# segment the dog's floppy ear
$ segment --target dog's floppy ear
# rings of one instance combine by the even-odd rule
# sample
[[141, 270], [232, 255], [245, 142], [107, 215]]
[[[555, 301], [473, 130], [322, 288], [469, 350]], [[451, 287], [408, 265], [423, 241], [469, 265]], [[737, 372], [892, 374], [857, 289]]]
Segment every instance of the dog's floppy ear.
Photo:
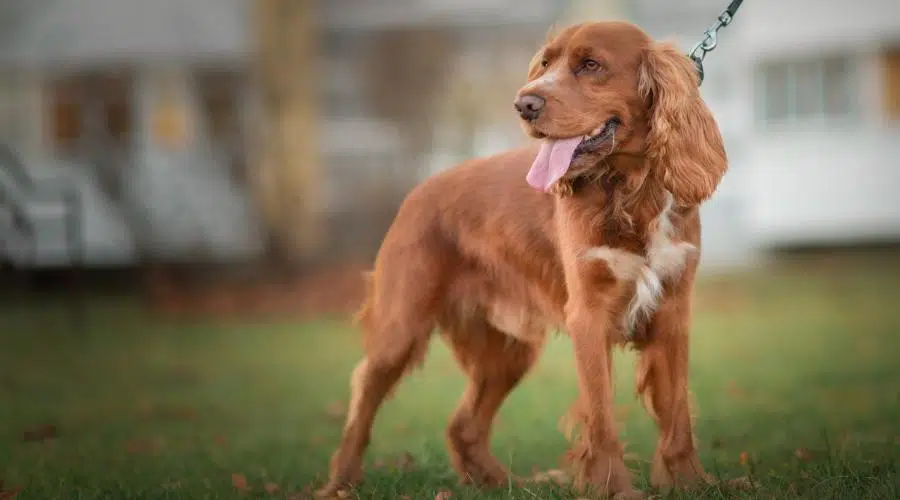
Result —
[[727, 159], [720, 131], [710, 111], [700, 96], [698, 78], [694, 64], [673, 45], [666, 43], [655, 43], [644, 53], [639, 76], [639, 91], [650, 109], [650, 128], [647, 140], [647, 154], [652, 167], [663, 174], [663, 182], [680, 206], [691, 206], [700, 204], [712, 195], [727, 168]]
[[545, 35], [544, 45], [548, 44], [553, 41], [557, 34], [557, 26], [555, 23], [550, 25]]

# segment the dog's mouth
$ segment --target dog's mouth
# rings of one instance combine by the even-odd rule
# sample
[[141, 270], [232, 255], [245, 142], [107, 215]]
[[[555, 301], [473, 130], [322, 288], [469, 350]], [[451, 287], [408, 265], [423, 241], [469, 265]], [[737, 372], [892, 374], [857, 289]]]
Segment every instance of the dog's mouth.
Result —
[[592, 153], [606, 149], [608, 154], [614, 148], [615, 132], [621, 122], [618, 118], [614, 117], [606, 121], [603, 126], [595, 130], [590, 134], [584, 136], [582, 140], [574, 150], [573, 159], [582, 154]]
[[621, 124], [620, 118], [612, 117], [605, 122], [602, 126], [586, 135], [554, 140], [545, 140], [526, 178], [527, 182], [533, 187], [546, 192], [567, 173], [575, 158], [582, 155], [598, 153], [610, 154], [615, 146], [615, 136], [616, 130]]

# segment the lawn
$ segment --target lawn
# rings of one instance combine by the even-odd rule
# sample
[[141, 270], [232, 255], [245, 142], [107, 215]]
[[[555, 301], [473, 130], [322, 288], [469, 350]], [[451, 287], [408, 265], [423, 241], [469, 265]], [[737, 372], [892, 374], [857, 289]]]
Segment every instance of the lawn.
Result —
[[[99, 298], [91, 304], [88, 331], [80, 335], [66, 328], [66, 311], [53, 301], [34, 305], [3, 305], [0, 322], [0, 477], [7, 492], [22, 488], [16, 499], [143, 498], [300, 498], [324, 480], [328, 458], [339, 438], [349, 373], [360, 355], [358, 333], [342, 319], [327, 319], [301, 324], [278, 322], [224, 325], [163, 321], [146, 315], [128, 298]], [[698, 288], [691, 366], [701, 458], [711, 473], [723, 478], [750, 476], [757, 488], [749, 493], [714, 487], [682, 498], [900, 498], [900, 269], [900, 258], [868, 257], [773, 265], [758, 273], [705, 279]], [[457, 485], [443, 448], [443, 430], [465, 382], [440, 341], [434, 343], [424, 370], [408, 378], [379, 414], [358, 498], [433, 499], [440, 490], [451, 490], [454, 498], [572, 498], [566, 489], [542, 485], [485, 492]], [[513, 394], [501, 410], [494, 438], [494, 453], [518, 474], [556, 466], [567, 445], [556, 424], [576, 394], [569, 341], [558, 337], [549, 346], [537, 368]], [[616, 358], [617, 410], [640, 488], [646, 488], [655, 428], [633, 395], [632, 353], [622, 352]]]

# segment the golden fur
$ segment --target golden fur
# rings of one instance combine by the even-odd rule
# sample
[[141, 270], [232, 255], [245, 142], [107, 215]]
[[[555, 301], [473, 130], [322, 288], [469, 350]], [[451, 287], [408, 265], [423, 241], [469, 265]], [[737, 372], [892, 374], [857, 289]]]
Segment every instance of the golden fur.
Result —
[[[576, 471], [576, 486], [613, 494], [635, 495], [612, 414], [611, 355], [613, 345], [631, 345], [638, 350], [637, 388], [660, 429], [652, 470], [652, 484], [662, 486], [708, 480], [696, 456], [689, 406], [687, 375], [691, 295], [700, 247], [699, 204], [712, 195], [726, 168], [726, 158], [718, 127], [700, 97], [693, 64], [672, 46], [657, 43], [632, 24], [614, 22], [574, 25], [551, 39], [533, 59], [523, 93], [540, 94], [547, 106], [538, 118], [522, 124], [528, 134], [538, 138], [558, 138], [588, 134], [613, 116], [622, 120], [609, 151], [581, 156], [549, 195], [527, 186], [524, 177], [538, 150], [532, 146], [464, 163], [425, 181], [407, 196], [386, 236], [368, 280], [368, 298], [358, 317], [364, 332], [365, 357], [352, 376], [352, 406], [340, 447], [332, 459], [330, 481], [319, 493], [326, 497], [361, 478], [361, 461], [378, 407], [407, 370], [421, 362], [436, 326], [470, 380], [447, 429], [447, 442], [453, 465], [463, 481], [486, 485], [505, 485], [509, 473], [489, 452], [489, 436], [495, 412], [539, 356], [547, 333], [556, 327], [566, 332], [573, 342], [580, 393], [568, 417], [579, 430], [568, 457]], [[600, 63], [589, 72], [578, 69], [588, 57]]]

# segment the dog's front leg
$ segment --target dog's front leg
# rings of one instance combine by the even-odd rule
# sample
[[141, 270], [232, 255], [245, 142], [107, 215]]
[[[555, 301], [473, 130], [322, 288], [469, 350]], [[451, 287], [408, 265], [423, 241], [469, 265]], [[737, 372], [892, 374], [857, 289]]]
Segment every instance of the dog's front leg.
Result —
[[612, 323], [612, 315], [606, 302], [597, 302], [571, 295], [567, 314], [566, 326], [573, 343], [580, 392], [579, 399], [570, 417], [580, 429], [568, 457], [576, 468], [575, 485], [578, 489], [590, 488], [617, 498], [639, 496], [638, 492], [633, 490], [631, 474], [624, 464], [622, 444], [619, 439], [613, 412], [613, 397], [611, 352], [616, 331]]
[[647, 339], [639, 347], [636, 389], [643, 397], [646, 408], [659, 427], [659, 437], [652, 465], [651, 484], [656, 487], [666, 488], [678, 485], [685, 486], [712, 482], [712, 478], [705, 472], [698, 459], [692, 426], [688, 386], [688, 370], [691, 279], [687, 278], [675, 289], [671, 296], [665, 298], [650, 325]]

